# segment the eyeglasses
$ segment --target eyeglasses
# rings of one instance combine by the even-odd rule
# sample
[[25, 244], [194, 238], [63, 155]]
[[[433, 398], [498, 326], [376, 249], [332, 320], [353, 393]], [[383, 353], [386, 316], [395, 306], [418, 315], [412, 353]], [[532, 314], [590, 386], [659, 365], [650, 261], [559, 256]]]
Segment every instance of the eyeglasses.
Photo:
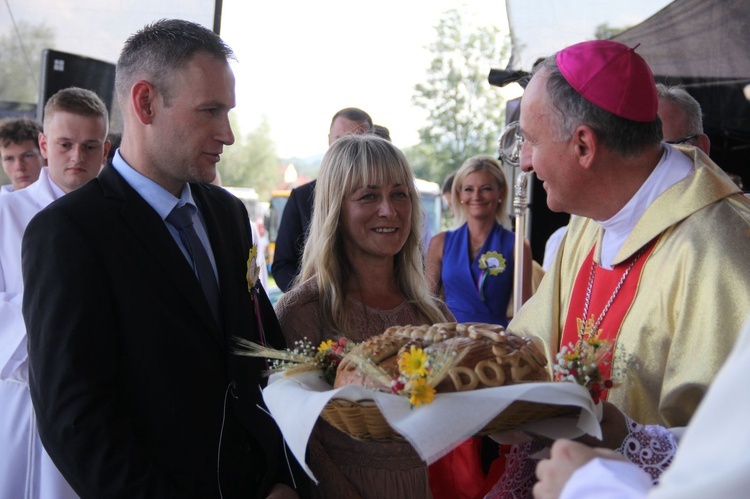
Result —
[[684, 145], [684, 144], [693, 142], [698, 136], [697, 134], [693, 135], [682, 138], [677, 140], [669, 141], [665, 141], [666, 143], [674, 145]]

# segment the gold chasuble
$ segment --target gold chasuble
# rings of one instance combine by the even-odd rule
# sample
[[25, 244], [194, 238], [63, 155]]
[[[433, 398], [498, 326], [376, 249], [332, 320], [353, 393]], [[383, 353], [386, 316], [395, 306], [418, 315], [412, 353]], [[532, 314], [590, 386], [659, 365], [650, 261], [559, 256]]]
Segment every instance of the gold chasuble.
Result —
[[[612, 284], [604, 276], [608, 271], [616, 283], [622, 274], [642, 248], [646, 249], [627, 278], [604, 319], [598, 327], [607, 336], [615, 335], [615, 349], [634, 356], [639, 367], [630, 381], [611, 389], [607, 399], [636, 421], [643, 424], [659, 424], [669, 427], [686, 426], [709, 384], [731, 350], [735, 339], [750, 311], [750, 202], [730, 179], [705, 155], [695, 148], [678, 147], [681, 152], [692, 158], [696, 170], [654, 200], [637, 223], [612, 262], [613, 271], [597, 269], [593, 285], [607, 288], [592, 294], [588, 313], [596, 321], [613, 292]], [[554, 359], [562, 341], [569, 342], [569, 333], [563, 338], [567, 320], [580, 318], [583, 311], [581, 292], [574, 289], [578, 275], [588, 281], [593, 262], [599, 263], [603, 228], [593, 220], [577, 216], [571, 223], [554, 263], [535, 294], [518, 313], [507, 329], [515, 333], [538, 336], [543, 340], [548, 359]], [[613, 370], [623, 371], [616, 355]]]

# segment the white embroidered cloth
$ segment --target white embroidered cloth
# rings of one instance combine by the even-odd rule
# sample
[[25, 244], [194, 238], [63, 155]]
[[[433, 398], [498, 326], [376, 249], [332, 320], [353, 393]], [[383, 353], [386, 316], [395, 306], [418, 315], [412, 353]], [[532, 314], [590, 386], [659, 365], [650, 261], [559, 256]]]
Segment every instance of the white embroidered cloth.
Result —
[[272, 375], [263, 393], [264, 401], [281, 430], [289, 447], [310, 476], [315, 478], [304, 460], [308, 441], [314, 425], [326, 404], [334, 397], [356, 401], [373, 399], [391, 427], [404, 436], [427, 464], [431, 464], [451, 450], [462, 441], [478, 432], [514, 401], [523, 401], [574, 406], [582, 408], [579, 418], [560, 418], [530, 423], [518, 429], [532, 432], [551, 438], [575, 438], [586, 433], [601, 439], [601, 431], [597, 417], [597, 411], [587, 390], [579, 385], [563, 382], [528, 383], [456, 393], [437, 394], [432, 403], [411, 409], [407, 397], [374, 391], [358, 386], [348, 386], [333, 390], [322, 378], [319, 372], [315, 371], [289, 377], [279, 374]]

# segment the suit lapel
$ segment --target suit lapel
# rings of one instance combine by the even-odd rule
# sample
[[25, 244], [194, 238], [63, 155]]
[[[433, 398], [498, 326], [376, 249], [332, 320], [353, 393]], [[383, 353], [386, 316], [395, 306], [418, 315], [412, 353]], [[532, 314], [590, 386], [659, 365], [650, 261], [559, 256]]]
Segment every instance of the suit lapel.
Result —
[[[129, 228], [135, 239], [139, 241], [146, 258], [153, 258], [171, 283], [165, 287], [165, 292], [182, 294], [187, 301], [190, 309], [204, 323], [206, 331], [218, 342], [221, 347], [225, 346], [224, 336], [213, 318], [207, 301], [190, 265], [169, 232], [164, 222], [148, 203], [125, 181], [113, 167], [107, 166], [98, 177], [106, 196], [121, 199], [120, 217]], [[159, 279], [154, 275], [154, 285], [158, 285]]]

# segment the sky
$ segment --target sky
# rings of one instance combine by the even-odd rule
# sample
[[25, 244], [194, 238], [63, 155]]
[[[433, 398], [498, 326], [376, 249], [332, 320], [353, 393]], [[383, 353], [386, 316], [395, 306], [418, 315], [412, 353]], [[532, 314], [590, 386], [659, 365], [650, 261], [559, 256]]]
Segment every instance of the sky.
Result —
[[[443, 13], [452, 8], [459, 8], [467, 18], [475, 18], [475, 22], [498, 27], [507, 35], [507, 22], [503, 1], [493, 0], [384, 0], [368, 2], [346, 0], [251, 2], [240, 0], [224, 0], [221, 35], [237, 54], [239, 63], [234, 66], [237, 83], [237, 110], [242, 131], [246, 133], [258, 126], [264, 114], [268, 119], [273, 140], [281, 157], [307, 157], [325, 152], [330, 121], [334, 113], [343, 107], [359, 107], [371, 115], [375, 123], [388, 127], [393, 141], [403, 148], [419, 143], [418, 129], [426, 124], [426, 112], [411, 103], [415, 85], [424, 80], [431, 58], [426, 46], [436, 39], [435, 28]], [[504, 65], [506, 61], [497, 61], [497, 66]]]
[[[237, 53], [239, 61], [235, 66], [240, 127], [244, 133], [253, 130], [265, 115], [269, 121], [271, 134], [281, 158], [306, 157], [323, 153], [327, 146], [327, 135], [332, 115], [341, 108], [352, 106], [368, 111], [375, 123], [388, 127], [395, 144], [403, 148], [419, 143], [418, 130], [426, 125], [426, 111], [413, 105], [414, 86], [425, 79], [432, 56], [426, 47], [437, 39], [435, 28], [444, 12], [458, 8], [467, 23], [497, 27], [501, 34], [500, 43], [509, 32], [505, 0], [382, 0], [375, 2], [344, 0], [285, 0], [269, 2], [249, 2], [245, 0], [224, 0], [221, 35]], [[547, 55], [581, 39], [581, 31], [593, 38], [594, 26], [611, 19], [612, 26], [632, 26], [657, 11], [671, 0], [508, 0], [508, 5], [525, 35], [518, 38], [524, 49], [523, 56], [536, 58], [540, 51]], [[515, 85], [507, 90], [494, 89], [509, 98], [520, 96], [521, 88]], [[498, 60], [486, 68], [505, 68], [508, 60]]]
[[[662, 8], [670, 0], [382, 0], [375, 2], [351, 0], [277, 0], [271, 1], [223, 0], [221, 35], [234, 50], [239, 60], [233, 64], [237, 82], [237, 117], [241, 134], [252, 132], [265, 116], [270, 125], [271, 137], [281, 158], [305, 158], [322, 154], [327, 147], [327, 135], [332, 115], [341, 108], [352, 106], [366, 110], [376, 123], [389, 127], [394, 144], [404, 148], [418, 143], [418, 129], [426, 125], [426, 112], [412, 104], [415, 85], [424, 80], [432, 57], [426, 47], [436, 39], [436, 26], [444, 12], [456, 7], [468, 23], [497, 27], [502, 36], [508, 33], [506, 2], [522, 32], [516, 33], [527, 59], [553, 51], [580, 40], [581, 23], [595, 24], [613, 17], [612, 26], [633, 25]], [[147, 23], [165, 17], [182, 17], [213, 27], [214, 0], [125, 0], [113, 3], [96, 0], [4, 0], [0, 5], [0, 37], [13, 33], [12, 20], [46, 24], [55, 33], [56, 49], [114, 63], [126, 38]], [[490, 68], [504, 68], [508, 61], [495, 61]], [[505, 95], [509, 98], [519, 96], [518, 86]]]

